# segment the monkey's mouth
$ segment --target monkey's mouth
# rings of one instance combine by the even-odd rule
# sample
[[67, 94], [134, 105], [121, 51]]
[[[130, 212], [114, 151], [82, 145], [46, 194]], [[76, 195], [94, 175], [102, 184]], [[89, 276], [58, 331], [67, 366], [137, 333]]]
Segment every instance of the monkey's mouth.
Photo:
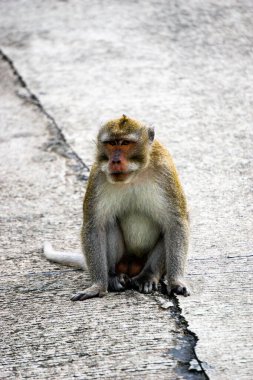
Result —
[[126, 172], [116, 171], [115, 172], [111, 172], [110, 175], [112, 179], [116, 182], [125, 181], [130, 174], [130, 172]]

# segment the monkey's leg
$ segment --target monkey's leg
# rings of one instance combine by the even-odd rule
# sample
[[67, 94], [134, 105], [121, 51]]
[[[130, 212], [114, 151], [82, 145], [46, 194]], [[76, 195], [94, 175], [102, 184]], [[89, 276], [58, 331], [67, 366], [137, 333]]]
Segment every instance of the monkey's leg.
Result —
[[165, 272], [165, 249], [164, 240], [161, 238], [153, 249], [150, 253], [143, 269], [140, 274], [132, 278], [132, 283], [135, 288], [139, 289], [140, 292], [146, 293], [150, 293], [154, 290], [158, 290], [158, 284], [161, 278]]
[[106, 234], [105, 229], [99, 229], [92, 225], [82, 226], [82, 247], [86, 257], [87, 263], [92, 281], [92, 286], [88, 288], [83, 291], [78, 293], [71, 298], [71, 300], [76, 301], [80, 301], [95, 297], [101, 297], [105, 295], [107, 291], [108, 283], [108, 272], [106, 250], [107, 241], [106, 240]]
[[108, 225], [107, 230], [107, 259], [109, 272], [108, 275], [108, 291], [123, 291], [125, 288], [125, 284], [124, 277], [116, 275], [116, 265], [122, 257], [125, 249], [124, 244], [122, 233], [119, 226], [117, 222]]
[[166, 268], [168, 284], [167, 289], [169, 294], [173, 293], [186, 296], [189, 296], [190, 294], [189, 290], [183, 279], [186, 261], [188, 248], [188, 223], [183, 221], [175, 222], [168, 232], [165, 235], [166, 257]]

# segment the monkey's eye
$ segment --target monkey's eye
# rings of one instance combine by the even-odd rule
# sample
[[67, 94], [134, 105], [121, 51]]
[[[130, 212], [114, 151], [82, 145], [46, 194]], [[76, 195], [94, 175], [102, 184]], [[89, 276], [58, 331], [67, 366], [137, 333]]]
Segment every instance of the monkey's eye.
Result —
[[131, 142], [127, 140], [123, 140], [121, 144], [122, 145], [129, 145], [130, 143]]
[[106, 143], [113, 146], [117, 145], [117, 141], [116, 140], [112, 140], [107, 142]]
[[102, 153], [98, 156], [98, 160], [101, 161], [107, 161], [108, 159], [107, 155], [104, 153]]

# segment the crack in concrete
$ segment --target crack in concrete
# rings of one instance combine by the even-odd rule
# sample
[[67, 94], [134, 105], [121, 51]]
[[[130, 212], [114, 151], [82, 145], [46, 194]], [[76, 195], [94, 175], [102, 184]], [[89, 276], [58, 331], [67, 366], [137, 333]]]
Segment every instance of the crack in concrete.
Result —
[[[189, 342], [192, 349], [192, 356], [191, 360], [188, 360], [188, 371], [197, 375], [198, 374], [203, 376], [199, 377], [204, 379], [209, 380], [209, 377], [206, 372], [204, 367], [208, 367], [206, 363], [202, 362], [198, 357], [196, 351], [196, 346], [199, 339], [197, 335], [192, 331], [189, 328], [189, 324], [186, 318], [183, 316], [182, 311], [178, 298], [174, 295], [172, 297], [172, 301], [174, 305], [173, 309], [172, 310], [172, 314], [178, 326], [182, 331], [184, 336], [188, 341]], [[195, 360], [197, 365], [192, 367], [191, 363]]]
[[[30, 103], [34, 104], [49, 121], [48, 127], [51, 137], [48, 143], [45, 144], [44, 149], [55, 152], [71, 161], [68, 165], [75, 173], [78, 179], [84, 181], [88, 180], [89, 167], [85, 164], [81, 158], [73, 149], [69, 143], [68, 143], [64, 134], [53, 116], [48, 113], [39, 99], [30, 89], [22, 76], [18, 71], [10, 57], [4, 53], [2, 49], [0, 49], [0, 55], [2, 59], [8, 63], [13, 73], [19, 82], [21, 86], [26, 92], [26, 94], [16, 94]], [[175, 319], [177, 326], [187, 347], [180, 347], [180, 349], [175, 349], [172, 353], [173, 357], [178, 361], [178, 372], [187, 376], [186, 379], [209, 379], [204, 367], [205, 363], [198, 358], [195, 348], [198, 341], [197, 335], [188, 328], [189, 324], [186, 319], [182, 314], [182, 310], [180, 307], [178, 298], [174, 295], [170, 299], [174, 305], [170, 309], [172, 317]], [[192, 360], [196, 361], [197, 365], [190, 369]], [[166, 295], [166, 290], [163, 283], [162, 290], [163, 295]], [[185, 349], [187, 353], [183, 352]], [[188, 373], [189, 376], [185, 375]]]
[[84, 162], [79, 155], [75, 152], [71, 146], [67, 141], [65, 136], [55, 119], [44, 107], [39, 99], [30, 89], [26, 82], [22, 76], [18, 71], [10, 57], [4, 53], [2, 49], [0, 49], [0, 55], [2, 59], [8, 63], [13, 73], [17, 79], [21, 86], [27, 93], [20, 93], [17, 95], [36, 106], [46, 118], [49, 122], [48, 127], [51, 137], [49, 141], [44, 144], [43, 148], [48, 151], [55, 152], [55, 153], [68, 159], [69, 161], [68, 166], [76, 173], [79, 180], [86, 181], [90, 170], [88, 166]]
[[178, 329], [181, 334], [180, 341], [180, 348], [175, 348], [170, 352], [174, 358], [178, 361], [178, 370], [179, 374], [190, 380], [193, 379], [205, 380], [209, 380], [209, 377], [206, 372], [205, 368], [209, 368], [208, 364], [200, 360], [197, 355], [196, 350], [196, 346], [199, 339], [197, 335], [192, 331], [188, 328], [189, 324], [186, 318], [183, 316], [181, 307], [180, 306], [179, 300], [175, 294], [171, 296], [167, 295], [166, 283], [162, 281], [161, 284], [161, 292], [165, 299], [169, 300], [173, 305], [168, 307], [171, 313], [171, 315], [174, 319], [176, 323]]

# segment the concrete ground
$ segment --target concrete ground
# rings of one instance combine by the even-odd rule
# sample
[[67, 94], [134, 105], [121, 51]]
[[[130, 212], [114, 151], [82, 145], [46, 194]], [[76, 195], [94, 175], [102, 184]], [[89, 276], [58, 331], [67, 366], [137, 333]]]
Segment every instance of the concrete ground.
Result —
[[[1, 346], [0, 379], [93, 379], [97, 378], [148, 379], [251, 379], [253, 370], [252, 339], [252, 238], [253, 67], [252, 63], [253, 9], [251, 0], [200, 1], [135, 0], [53, 1], [10, 0], [0, 3], [0, 108], [1, 263]], [[145, 295], [130, 291], [122, 294], [109, 294], [106, 298], [77, 303], [69, 302], [69, 295], [89, 284], [88, 274], [47, 262], [41, 255], [42, 241], [51, 240], [56, 248], [78, 249], [82, 202], [88, 171], [94, 156], [94, 141], [100, 121], [119, 116], [123, 113], [154, 125], [157, 136], [173, 153], [188, 199], [191, 212], [191, 247], [187, 277], [192, 289], [191, 297], [169, 299], [161, 294]]]

